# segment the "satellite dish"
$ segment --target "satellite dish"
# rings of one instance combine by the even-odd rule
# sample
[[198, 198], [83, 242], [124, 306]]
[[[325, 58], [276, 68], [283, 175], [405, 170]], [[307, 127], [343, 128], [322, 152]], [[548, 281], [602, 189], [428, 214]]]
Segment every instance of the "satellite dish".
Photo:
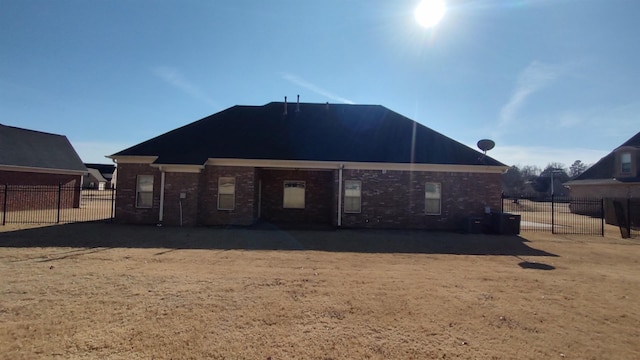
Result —
[[495, 142], [489, 139], [482, 139], [477, 142], [477, 147], [481, 150], [486, 154], [487, 151], [493, 149], [495, 146]]

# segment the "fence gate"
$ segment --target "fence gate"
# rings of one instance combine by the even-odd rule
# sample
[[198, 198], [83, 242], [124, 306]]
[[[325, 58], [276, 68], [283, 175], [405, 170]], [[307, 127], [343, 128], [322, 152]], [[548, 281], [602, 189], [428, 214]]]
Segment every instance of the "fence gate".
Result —
[[602, 199], [592, 198], [574, 198], [551, 196], [529, 195], [502, 195], [502, 211], [521, 215], [521, 231], [533, 231], [550, 232], [560, 234], [583, 234], [604, 236], [604, 203]]

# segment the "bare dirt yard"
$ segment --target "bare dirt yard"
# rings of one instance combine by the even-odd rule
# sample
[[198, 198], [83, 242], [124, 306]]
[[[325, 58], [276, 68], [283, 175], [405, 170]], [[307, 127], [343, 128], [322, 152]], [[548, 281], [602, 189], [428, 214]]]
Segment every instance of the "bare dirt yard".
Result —
[[0, 359], [452, 359], [640, 359], [640, 239], [620, 239], [617, 229], [608, 229], [606, 237], [522, 233], [521, 237], [404, 231], [297, 231], [276, 229], [164, 228], [92, 223], [27, 228], [0, 226]]

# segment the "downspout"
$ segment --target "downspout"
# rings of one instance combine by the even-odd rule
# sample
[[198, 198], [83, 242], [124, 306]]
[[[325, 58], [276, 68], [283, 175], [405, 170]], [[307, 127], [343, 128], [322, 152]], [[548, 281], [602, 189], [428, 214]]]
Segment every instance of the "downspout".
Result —
[[343, 172], [344, 164], [340, 164], [339, 169], [339, 178], [338, 191], [337, 212], [337, 226], [341, 228], [342, 200], [342, 194]]
[[159, 217], [159, 221], [158, 226], [161, 226], [163, 221], [164, 200], [165, 184], [165, 173], [162, 169], [161, 172], [161, 187], [160, 192]]

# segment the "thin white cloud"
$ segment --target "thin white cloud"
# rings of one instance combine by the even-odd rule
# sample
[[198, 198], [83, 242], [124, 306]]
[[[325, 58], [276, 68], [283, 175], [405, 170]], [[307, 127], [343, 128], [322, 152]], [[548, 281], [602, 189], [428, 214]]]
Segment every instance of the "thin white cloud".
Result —
[[206, 103], [215, 108], [219, 107], [219, 105], [197, 86], [185, 78], [179, 70], [171, 67], [160, 66], [152, 69], [153, 73], [164, 81], [191, 96]]
[[283, 73], [282, 76], [284, 79], [294, 84], [302, 87], [315, 93], [325, 97], [334, 101], [349, 104], [354, 104], [356, 103], [348, 99], [335, 94], [331, 92], [321, 88], [309, 82], [304, 79], [292, 74], [288, 73]]
[[499, 129], [502, 129], [515, 119], [519, 110], [523, 107], [530, 96], [546, 87], [559, 77], [562, 71], [561, 66], [547, 64], [537, 61], [533, 61], [519, 74], [515, 89], [513, 91], [508, 102], [501, 108], [500, 112]]

